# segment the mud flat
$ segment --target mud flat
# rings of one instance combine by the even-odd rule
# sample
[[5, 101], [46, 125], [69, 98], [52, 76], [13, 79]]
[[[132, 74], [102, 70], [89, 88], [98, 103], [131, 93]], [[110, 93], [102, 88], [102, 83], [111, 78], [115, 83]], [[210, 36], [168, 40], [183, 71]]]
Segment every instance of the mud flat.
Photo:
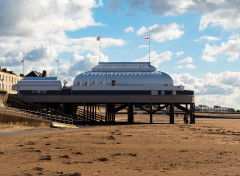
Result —
[[[223, 119], [196, 119], [196, 124], [192, 125], [184, 125], [179, 117], [174, 125], [170, 124], [164, 120], [156, 124], [143, 124], [127, 125], [105, 126], [99, 126], [77, 129], [59, 129], [44, 131], [40, 131], [29, 133], [23, 133], [0, 135], [0, 175], [59, 175], [64, 176], [69, 175], [98, 175], [125, 176], [140, 175], [144, 176], [165, 175], [207, 175], [240, 176], [240, 120], [236, 119], [227, 120]], [[140, 121], [142, 119], [135, 117]]]

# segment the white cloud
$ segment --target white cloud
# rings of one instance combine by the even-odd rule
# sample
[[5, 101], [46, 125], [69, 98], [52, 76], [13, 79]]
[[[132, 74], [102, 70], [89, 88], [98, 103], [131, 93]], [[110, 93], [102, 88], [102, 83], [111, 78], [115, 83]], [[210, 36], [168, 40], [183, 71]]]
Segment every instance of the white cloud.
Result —
[[[162, 1], [152, 0], [145, 1], [141, 0], [130, 0], [132, 1], [125, 0], [125, 2], [129, 4], [130, 8], [132, 9], [132, 13], [138, 9], [145, 11], [149, 13], [149, 11], [153, 13], [165, 16], [168, 15], [179, 15], [190, 12], [195, 12], [201, 14], [201, 19], [199, 27], [201, 31], [207, 28], [209, 25], [214, 26], [219, 26], [226, 30], [240, 28], [240, 15], [239, 13], [240, 1], [236, 0], [217, 0], [219, 1], [211, 0], [177, 0], [179, 1], [173, 0]], [[120, 4], [115, 4], [115, 9], [117, 8], [124, 9]]]
[[137, 32], [137, 34], [138, 36], [147, 35], [151, 34], [151, 38], [156, 41], [159, 42], [163, 42], [169, 40], [177, 39], [181, 37], [184, 33], [185, 32], [181, 30], [182, 28], [182, 26], [178, 24], [174, 23], [172, 23], [168, 25], [163, 24], [163, 25], [156, 24], [148, 28], [144, 26], [142, 26]]
[[124, 31], [125, 33], [134, 32], [134, 28], [132, 27], [128, 27], [124, 29]]
[[186, 69], [184, 68], [189, 69], [194, 69], [197, 67], [193, 64], [188, 64], [184, 65], [179, 65], [173, 68], [176, 69]]
[[[200, 22], [199, 30], [202, 31], [207, 28], [209, 24], [213, 26], [220, 26], [224, 29], [226, 30], [239, 28], [240, 26], [240, 18], [239, 9], [237, 8], [235, 9], [220, 9], [202, 16]], [[239, 3], [238, 5], [240, 5]]]
[[221, 39], [217, 37], [203, 35], [203, 36], [200, 37], [200, 39], [196, 39], [195, 41], [201, 41], [205, 40], [210, 41], [217, 41]]
[[231, 62], [235, 61], [239, 58], [240, 44], [240, 40], [238, 37], [237, 39], [229, 40], [226, 43], [224, 42], [220, 44], [222, 45], [218, 46], [214, 45], [212, 46], [208, 44], [205, 45], [205, 48], [203, 52], [202, 59], [208, 62], [214, 62], [217, 60], [213, 57], [215, 56], [224, 55], [228, 56], [228, 61]]
[[204, 104], [213, 107], [213, 105], [219, 105], [225, 107], [227, 107], [240, 108], [238, 102], [237, 97], [239, 97], [240, 91], [240, 72], [231, 72], [228, 71], [217, 74], [208, 73], [203, 77], [205, 78], [198, 78], [191, 75], [187, 73], [179, 75], [172, 75], [173, 80], [175, 85], [184, 85], [186, 89], [193, 90], [195, 91], [196, 100], [196, 104]]
[[[170, 61], [173, 54], [173, 53], [169, 51], [165, 51], [165, 52], [159, 54], [154, 51], [152, 51], [150, 55], [151, 56], [150, 60], [151, 59], [152, 66], [153, 65], [156, 67], [158, 67], [160, 63], [167, 61]], [[149, 62], [149, 57], [148, 53], [145, 57], [135, 60], [137, 62]]]
[[141, 45], [139, 46], [137, 47], [139, 48], [149, 48], [149, 45]]
[[[69, 38], [64, 32], [69, 31], [76, 30], [90, 26], [102, 25], [100, 23], [96, 22], [93, 17], [93, 9], [103, 5], [102, 0], [97, 1], [93, 0], [85, 1], [69, 0], [55, 1], [57, 0], [39, 1], [31, 0], [21, 1], [8, 0], [10, 1], [0, 1], [0, 34], [0, 65], [3, 65], [10, 70], [14, 70], [17, 74], [22, 73], [22, 66], [21, 61], [24, 56], [25, 60], [25, 73], [35, 70], [39, 71], [46, 70], [52, 75], [57, 75], [57, 66], [55, 61], [59, 54], [63, 52], [67, 54], [70, 60], [61, 62], [60, 65], [64, 78], [70, 79], [72, 75], [80, 71], [84, 71], [98, 62], [99, 43], [96, 39], [96, 37], [88, 37], [77, 39]], [[104, 53], [104, 49], [111, 46], [122, 46], [126, 43], [122, 39], [106, 38], [101, 38], [102, 50]], [[101, 53], [101, 61], [107, 61], [108, 57]]]
[[183, 59], [177, 62], [180, 64], [186, 64], [184, 65], [179, 65], [176, 67], [174, 68], [177, 69], [184, 69], [185, 68], [190, 69], [194, 69], [197, 67], [193, 64], [191, 63], [193, 63], [193, 59], [190, 57], [186, 57], [188, 58]]
[[84, 28], [88, 26], [100, 25], [100, 23], [95, 22], [93, 18], [92, 9], [100, 5], [101, 4], [96, 4], [95, 0], [81, 1], [74, 0], [72, 1], [68, 0], [58, 1], [53, 0], [43, 1], [28, 0], [22, 1], [9, 0], [7, 1], [2, 1], [0, 8], [0, 22], [1, 20], [0, 29], [0, 34], [7, 36], [26, 36], [42, 38], [45, 34], [58, 31], [67, 30], [75, 30], [80, 28]]
[[204, 61], [209, 62], [215, 62], [218, 61], [214, 58], [215, 57], [204, 55], [201, 57]]
[[195, 69], [197, 67], [193, 64], [188, 64], [187, 63], [186, 68], [191, 69]]
[[177, 58], [178, 57], [184, 54], [184, 52], [182, 51], [178, 52], [176, 54]]
[[184, 59], [179, 61], [178, 63], [192, 63], [193, 61], [194, 60], [190, 57], [188, 57]]
[[175, 69], [182, 69], [183, 67], [183, 65], [179, 65], [175, 67], [173, 68]]

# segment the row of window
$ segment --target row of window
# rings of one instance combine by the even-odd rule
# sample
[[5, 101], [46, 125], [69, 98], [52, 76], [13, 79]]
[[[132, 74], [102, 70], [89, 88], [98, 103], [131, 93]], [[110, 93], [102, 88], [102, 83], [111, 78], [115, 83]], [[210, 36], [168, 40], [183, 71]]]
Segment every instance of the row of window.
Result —
[[12, 90], [11, 87], [11, 85], [1, 84], [0, 82], [0, 90], [4, 90], [8, 91]]
[[10, 76], [6, 75], [0, 73], [0, 79], [1, 81], [12, 82], [14, 84], [16, 84], [20, 79], [21, 81], [21, 78], [15, 77], [14, 79], [14, 76]]
[[[79, 81], [77, 82], [77, 86], [83, 86], [96, 85], [97, 83], [98, 82], [94, 81], [91, 83], [90, 83], [87, 81], [83, 82], [83, 83]], [[116, 86], [116, 80], [112, 80], [112, 86]], [[105, 82], [104, 81], [100, 81], [99, 84], [105, 84]]]
[[[97, 83], [98, 82], [94, 81], [91, 83], [87, 81], [83, 82], [83, 83], [79, 81], [77, 82], [77, 86], [85, 86], [96, 85]], [[112, 86], [116, 86], [117, 85], [117, 81], [116, 80], [112, 80], [111, 83]], [[100, 81], [99, 84], [105, 84], [105, 82], [104, 81]], [[168, 86], [168, 84], [165, 84], [165, 86]]]

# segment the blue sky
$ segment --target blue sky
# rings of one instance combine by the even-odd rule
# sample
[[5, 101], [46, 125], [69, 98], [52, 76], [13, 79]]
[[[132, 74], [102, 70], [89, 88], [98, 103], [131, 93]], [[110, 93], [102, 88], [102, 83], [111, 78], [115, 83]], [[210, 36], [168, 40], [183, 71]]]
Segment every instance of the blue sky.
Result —
[[148, 61], [148, 41], [144, 40], [145, 36], [151, 35], [151, 62], [158, 70], [169, 73], [173, 77], [175, 85], [183, 84], [187, 89], [195, 90], [196, 97], [196, 104], [204, 104], [210, 106], [216, 105], [240, 109], [240, 72], [239, 68], [240, 40], [239, 34], [240, 24], [240, 2], [236, 0], [181, 0], [177, 1], [173, 0], [163, 1], [150, 0], [146, 1], [142, 0], [50, 0], [43, 1], [24, 0], [0, 0], [0, 65], [19, 74], [23, 72], [20, 59], [25, 58], [25, 74], [33, 70], [39, 71], [47, 70], [49, 76], [57, 76], [57, 66], [56, 59], [60, 57], [60, 80], [66, 79], [71, 84], [77, 74], [89, 70], [99, 62], [99, 43], [95, 38], [100, 35], [102, 46], [101, 61], [117, 62], [122, 61]]

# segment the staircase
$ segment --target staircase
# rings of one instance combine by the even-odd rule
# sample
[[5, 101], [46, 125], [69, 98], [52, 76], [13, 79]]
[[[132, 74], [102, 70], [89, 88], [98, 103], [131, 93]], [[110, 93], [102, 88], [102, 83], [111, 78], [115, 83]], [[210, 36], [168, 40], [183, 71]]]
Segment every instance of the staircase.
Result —
[[96, 113], [91, 112], [83, 109], [79, 107], [78, 106], [77, 113], [77, 118], [74, 120], [77, 121], [79, 123], [85, 123], [83, 122], [88, 123], [90, 122], [95, 123], [104, 123], [105, 121], [105, 116], [100, 115]]
[[14, 109], [19, 109], [20, 111], [34, 115], [36, 117], [42, 118], [48, 120], [56, 122], [69, 124], [73, 124], [74, 120], [70, 115], [66, 114], [60, 112], [55, 110], [56, 109], [49, 108], [39, 105], [35, 103], [27, 102], [17, 98], [13, 97], [10, 94], [6, 102], [7, 106], [11, 109], [16, 108]]

